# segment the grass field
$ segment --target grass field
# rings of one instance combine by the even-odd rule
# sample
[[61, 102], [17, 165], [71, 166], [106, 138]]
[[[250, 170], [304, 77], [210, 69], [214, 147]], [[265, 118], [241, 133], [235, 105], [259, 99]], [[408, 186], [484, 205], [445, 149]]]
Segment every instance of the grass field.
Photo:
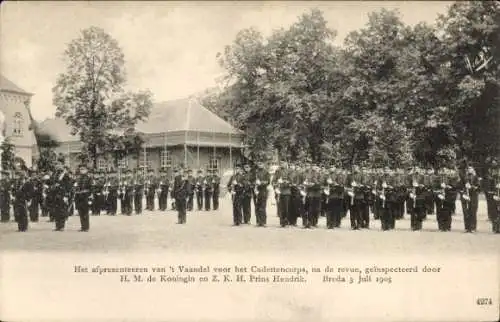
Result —
[[465, 234], [460, 204], [457, 202], [457, 213], [453, 218], [452, 231], [445, 233], [437, 231], [437, 225], [434, 214], [428, 217], [421, 232], [414, 232], [410, 230], [409, 216], [396, 222], [396, 230], [384, 232], [380, 230], [380, 222], [371, 219], [371, 230], [351, 231], [348, 216], [343, 220], [341, 228], [333, 230], [326, 230], [324, 217], [320, 219], [319, 227], [315, 229], [304, 229], [300, 227], [280, 228], [274, 205], [270, 201], [268, 209], [268, 226], [264, 228], [256, 228], [253, 214], [252, 225], [232, 226], [232, 215], [229, 199], [221, 200], [221, 207], [217, 212], [196, 211], [188, 213], [187, 225], [176, 225], [177, 213], [170, 210], [166, 212], [145, 212], [141, 215], [125, 216], [91, 216], [91, 227], [88, 233], [78, 232], [80, 225], [78, 216], [69, 217], [65, 232], [53, 232], [54, 224], [47, 222], [47, 218], [43, 218], [37, 223], [30, 223], [28, 233], [17, 233], [17, 224], [13, 222], [0, 224], [1, 249], [7, 251], [66, 251], [89, 252], [139, 251], [143, 252], [168, 251], [180, 251], [194, 253], [201, 251], [214, 251], [237, 252], [253, 251], [289, 253], [347, 253], [351, 254], [376, 252], [381, 253], [427, 253], [431, 254], [448, 253], [490, 253], [497, 254], [500, 247], [500, 237], [491, 233], [491, 225], [487, 219], [485, 202], [480, 200], [478, 219], [478, 231], [474, 234]]

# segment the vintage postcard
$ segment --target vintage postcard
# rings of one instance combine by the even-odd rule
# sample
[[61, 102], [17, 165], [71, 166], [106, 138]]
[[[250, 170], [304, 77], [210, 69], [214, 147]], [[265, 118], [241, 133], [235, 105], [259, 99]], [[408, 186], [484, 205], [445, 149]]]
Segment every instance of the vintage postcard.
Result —
[[219, 1], [3, 1], [0, 6], [0, 321], [499, 321], [500, 315], [500, 5], [499, 1], [354, 1]]

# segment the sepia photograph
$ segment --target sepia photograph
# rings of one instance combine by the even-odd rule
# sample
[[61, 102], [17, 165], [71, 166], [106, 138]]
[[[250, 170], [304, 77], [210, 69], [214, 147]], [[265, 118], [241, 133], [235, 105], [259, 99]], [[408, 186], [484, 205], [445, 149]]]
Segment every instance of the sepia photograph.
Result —
[[500, 320], [500, 1], [3, 1], [0, 10], [0, 321], [496, 321]]

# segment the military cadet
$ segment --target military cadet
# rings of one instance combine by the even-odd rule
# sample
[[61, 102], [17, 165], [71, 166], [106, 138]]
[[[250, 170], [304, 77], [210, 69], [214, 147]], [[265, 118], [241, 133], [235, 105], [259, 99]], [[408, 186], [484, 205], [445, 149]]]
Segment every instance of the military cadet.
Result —
[[361, 177], [359, 168], [356, 164], [348, 178], [347, 185], [347, 192], [350, 198], [350, 206], [349, 208], [351, 225], [351, 229], [356, 230], [361, 229], [362, 219], [362, 214], [364, 199], [364, 192], [361, 186]]
[[75, 183], [75, 203], [78, 214], [80, 218], [81, 229], [79, 230], [82, 232], [87, 232], [89, 229], [89, 212], [92, 201], [91, 197], [92, 195], [92, 180], [88, 173], [87, 167], [83, 163], [79, 167], [79, 171], [77, 179]]
[[496, 162], [494, 161], [488, 170], [488, 176], [486, 181], [485, 192], [487, 197], [490, 201], [489, 209], [489, 218], [492, 225], [492, 229], [493, 233], [498, 234], [500, 233], [500, 168]]
[[257, 202], [256, 203], [256, 221], [258, 227], [265, 227], [267, 223], [267, 209], [266, 211], [268, 196], [268, 187], [270, 183], [270, 174], [267, 169], [265, 169], [263, 160], [259, 160], [257, 163], [257, 169], [255, 175], [255, 185]]
[[162, 212], [167, 210], [168, 200], [168, 191], [169, 193], [170, 184], [169, 179], [167, 173], [167, 169], [162, 167], [160, 170], [160, 180], [158, 190], [159, 208]]
[[271, 183], [273, 190], [274, 194], [274, 198], [276, 202], [276, 205], [277, 217], [280, 217], [280, 210], [279, 195], [276, 194], [278, 183], [277, 185], [277, 181], [281, 176], [282, 172], [285, 171], [286, 165], [285, 161], [281, 161], [279, 165], [275, 171], [271, 179]]
[[319, 166], [313, 166], [312, 170], [306, 178], [307, 182], [307, 186], [308, 206], [306, 219], [306, 228], [317, 227], [318, 222], [321, 210], [321, 200], [323, 191], [322, 182], [322, 177], [321, 172]]
[[218, 210], [219, 206], [220, 186], [220, 180], [221, 180], [215, 169], [212, 172], [212, 194], [213, 210]]
[[205, 178], [203, 175], [203, 170], [200, 169], [196, 178], [195, 185], [195, 191], [197, 204], [197, 208], [200, 212], [203, 208], [203, 206], [204, 192], [206, 188]]
[[380, 210], [381, 227], [383, 231], [391, 230], [395, 228], [395, 219], [396, 213], [398, 206], [398, 197], [397, 192], [394, 186], [395, 181], [394, 178], [394, 174], [388, 166], [384, 170], [384, 174], [381, 180], [378, 188], [379, 194], [379, 198], [381, 203]]
[[301, 180], [299, 172], [296, 165], [292, 163], [289, 170], [290, 190], [290, 204], [288, 214], [288, 223], [292, 226], [296, 226], [298, 217], [301, 216], [301, 198], [300, 194], [299, 187], [302, 181]]
[[186, 174], [187, 172], [187, 179], [190, 185], [189, 189], [189, 193], [187, 205], [187, 211], [193, 211], [194, 197], [196, 185], [196, 180], [193, 174], [193, 170], [191, 169], [186, 169], [184, 173]]
[[55, 231], [63, 231], [64, 229], [66, 220], [68, 216], [68, 212], [70, 205], [69, 203], [72, 186], [71, 181], [69, 175], [63, 165], [64, 163], [64, 159], [59, 159], [56, 169], [54, 173], [51, 181], [52, 185], [51, 190], [52, 196], [51, 200], [53, 203], [53, 211], [55, 222]]
[[330, 169], [328, 174], [323, 184], [324, 186], [324, 192], [327, 197], [327, 200], [325, 204], [326, 210], [325, 208], [326, 214], [326, 225], [327, 229], [334, 229], [336, 222], [336, 214], [341, 215], [338, 211], [339, 202], [338, 195], [338, 191], [335, 190], [336, 184], [335, 179], [336, 181], [336, 170], [333, 165]]
[[43, 173], [41, 182], [42, 186], [41, 191], [41, 205], [40, 203], [41, 211], [41, 216], [44, 217], [48, 217], [50, 214], [49, 196], [50, 186], [50, 182], [51, 174], [52, 173], [48, 172], [47, 173]]
[[203, 183], [205, 188], [204, 190], [204, 194], [203, 198], [205, 203], [204, 206], [205, 211], [210, 211], [211, 209], [211, 204], [213, 197], [213, 189], [214, 181], [213, 183], [212, 171], [208, 170], [206, 175], [204, 178]]
[[296, 169], [296, 173], [294, 177], [292, 188], [292, 198], [295, 200], [294, 205], [295, 213], [295, 224], [297, 223], [297, 219], [300, 217], [302, 221], [302, 225], [304, 223], [305, 209], [305, 201], [307, 193], [306, 192], [306, 188], [304, 184], [305, 179], [305, 175], [301, 164], [297, 164]]
[[156, 192], [158, 188], [159, 182], [155, 173], [153, 169], [149, 169], [147, 177], [144, 186], [145, 186], [146, 206], [146, 210], [150, 211], [154, 211], [155, 209], [155, 198]]
[[40, 179], [36, 169], [32, 168], [28, 170], [29, 174], [28, 183], [30, 185], [30, 189], [32, 194], [30, 198], [29, 215], [30, 221], [34, 222], [38, 222], [39, 218], [39, 214], [40, 196], [41, 192], [40, 191]]
[[285, 162], [282, 166], [281, 171], [277, 180], [277, 184], [275, 188], [275, 193], [278, 197], [279, 208], [280, 210], [279, 216], [280, 220], [280, 226], [285, 227], [292, 224], [293, 218], [291, 218], [291, 211], [292, 207], [291, 196], [291, 189], [292, 175], [291, 170]]
[[409, 211], [410, 215], [410, 226], [413, 231], [417, 231], [422, 229], [422, 223], [425, 218], [427, 209], [426, 208], [426, 201], [429, 189], [424, 184], [425, 180], [424, 178], [425, 174], [423, 170], [418, 168], [418, 167], [411, 171], [411, 173], [408, 191], [408, 199], [410, 203]]
[[477, 221], [478, 199], [480, 188], [480, 179], [477, 175], [473, 167], [469, 166], [461, 179], [461, 192], [460, 190], [462, 208], [464, 219], [464, 223], [466, 233], [471, 233], [476, 231]]
[[121, 190], [122, 192], [122, 201], [121, 206], [122, 214], [130, 216], [133, 210], [133, 202], [135, 194], [135, 188], [133, 176], [132, 171], [129, 169], [125, 170], [124, 179]]
[[380, 219], [380, 208], [381, 204], [380, 199], [378, 196], [378, 189], [380, 182], [384, 175], [383, 170], [382, 168], [375, 168], [373, 171], [373, 175], [372, 192], [372, 197], [373, 201], [372, 206], [373, 218], [376, 220]]
[[243, 221], [244, 224], [250, 224], [251, 216], [251, 202], [253, 193], [254, 185], [254, 173], [248, 163], [243, 164], [242, 179], [243, 190], [241, 198], [241, 202]]
[[111, 170], [109, 178], [109, 183], [108, 187], [109, 191], [108, 200], [108, 214], [113, 216], [116, 215], [118, 206], [118, 189], [119, 191], [120, 182], [116, 171]]
[[14, 182], [12, 186], [12, 200], [14, 215], [14, 217], [18, 225], [18, 232], [24, 232], [28, 230], [28, 213], [27, 213], [30, 202], [32, 191], [32, 186], [29, 181], [28, 177], [23, 169], [18, 169], [16, 172], [16, 176]]
[[[176, 210], [175, 201], [175, 192], [173, 188], [174, 184], [174, 180], [172, 180], [170, 189], [171, 193], [172, 204], [171, 205], [172, 210]], [[173, 175], [173, 179], [174, 178], [180, 175], [179, 169], [174, 169]]]
[[394, 174], [394, 185], [396, 192], [397, 197], [395, 213], [395, 219], [398, 220], [404, 219], [405, 205], [405, 201], [407, 197], [406, 184], [406, 176], [404, 170], [400, 168], [396, 168]]
[[99, 171], [95, 170], [92, 174], [92, 181], [91, 185], [92, 185], [91, 189], [92, 193], [92, 215], [97, 216], [95, 215], [100, 215], [101, 210], [103, 202], [103, 190], [104, 188], [102, 182], [101, 175]]
[[193, 186], [192, 181], [187, 173], [187, 171], [181, 172], [182, 170], [174, 177], [173, 189], [173, 193], [175, 198], [176, 209], [178, 213], [178, 224], [186, 224], [187, 218], [187, 203], [192, 192], [191, 190]]
[[145, 185], [145, 181], [142, 174], [142, 171], [136, 169], [134, 173], [133, 182], [134, 189], [133, 200], [134, 210], [136, 215], [142, 214], [143, 206], [144, 189]]
[[11, 198], [11, 192], [13, 181], [10, 177], [9, 171], [3, 170], [0, 182], [0, 206], [1, 222], [10, 222], [10, 206], [12, 201]]
[[[325, 188], [324, 186], [322, 190], [321, 188], [321, 197], [320, 210], [320, 214], [321, 218], [326, 216], [327, 206], [329, 196], [326, 194], [327, 190], [328, 189], [323, 189]], [[322, 165], [319, 170], [320, 175], [321, 179], [322, 182], [326, 181], [327, 177], [329, 176], [329, 172], [324, 165]]]
[[456, 191], [452, 184], [452, 180], [449, 169], [443, 166], [439, 171], [436, 177], [435, 192], [437, 197], [436, 200], [436, 217], [438, 224], [438, 229], [441, 231], [451, 231], [452, 211], [452, 204], [456, 202]]
[[[431, 194], [428, 195], [428, 199], [426, 200], [427, 214], [428, 215], [434, 214], [437, 207], [435, 195], [435, 193]], [[433, 186], [433, 191], [434, 189], [435, 183], [438, 179], [438, 178], [433, 168], [429, 167], [427, 170], [426, 176], [425, 177], [427, 181], [425, 184], [427, 186]]]
[[75, 197], [74, 192], [74, 183], [76, 182], [76, 178], [73, 173], [69, 167], [65, 167], [66, 170], [69, 176], [70, 180], [71, 187], [69, 195], [69, 205], [68, 216], [73, 216], [75, 211], [74, 198]]
[[234, 173], [229, 180], [227, 187], [229, 193], [231, 194], [233, 210], [233, 226], [239, 226], [242, 222], [242, 202], [244, 191], [244, 186], [245, 176], [241, 167], [237, 165]]
[[371, 184], [372, 184], [371, 176], [367, 168], [363, 166], [360, 172], [360, 184], [359, 188], [363, 194], [363, 198], [361, 199], [360, 224], [360, 228], [369, 229], [370, 223], [370, 206], [372, 199], [372, 188]]

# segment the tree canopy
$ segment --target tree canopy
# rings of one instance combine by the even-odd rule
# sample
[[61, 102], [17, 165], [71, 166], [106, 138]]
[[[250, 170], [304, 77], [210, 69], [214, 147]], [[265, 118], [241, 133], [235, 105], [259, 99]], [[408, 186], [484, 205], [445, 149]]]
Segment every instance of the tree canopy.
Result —
[[82, 31], [80, 37], [71, 42], [64, 53], [67, 65], [64, 73], [60, 74], [53, 89], [53, 102], [57, 109], [56, 116], [64, 118], [72, 130], [72, 135], [79, 135], [83, 148], [82, 154], [96, 166], [98, 156], [103, 155], [110, 151], [121, 151], [130, 149], [132, 144], [141, 144], [140, 136], [135, 130], [135, 125], [148, 117], [152, 104], [152, 95], [150, 91], [129, 92], [125, 91], [126, 76], [124, 55], [117, 41], [100, 28], [91, 27]]
[[500, 116], [499, 87], [500, 73], [500, 6], [498, 2], [471, 2], [454, 2], [445, 14], [440, 16], [434, 25], [423, 23], [411, 26], [402, 21], [398, 11], [382, 10], [371, 13], [367, 25], [349, 34], [341, 47], [332, 44], [337, 32], [330, 28], [321, 11], [314, 9], [304, 14], [290, 27], [274, 31], [269, 37], [265, 37], [255, 28], [241, 30], [232, 44], [228, 45], [217, 57], [226, 74], [224, 90], [205, 99], [207, 105], [245, 132], [248, 154], [254, 157], [265, 152], [277, 151], [282, 159], [334, 163], [346, 166], [365, 163], [381, 166], [387, 165], [401, 167], [414, 163], [435, 167], [452, 164], [471, 163], [481, 166], [500, 156]]

